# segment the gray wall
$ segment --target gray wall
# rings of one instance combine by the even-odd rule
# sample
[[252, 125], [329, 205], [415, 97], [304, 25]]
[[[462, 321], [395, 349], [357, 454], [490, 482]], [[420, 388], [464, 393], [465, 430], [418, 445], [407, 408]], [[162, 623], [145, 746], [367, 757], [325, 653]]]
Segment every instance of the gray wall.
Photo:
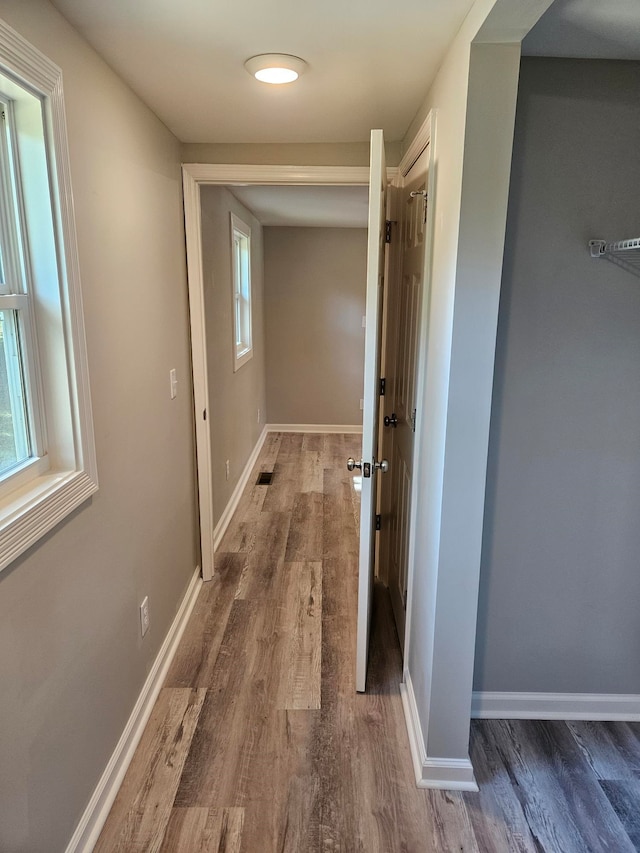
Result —
[[497, 346], [482, 565], [475, 679], [476, 690], [640, 693], [640, 279], [603, 260], [590, 260], [587, 244], [590, 238], [619, 239], [640, 235], [640, 63], [525, 59], [522, 63]]
[[265, 275], [268, 419], [273, 424], [361, 424], [360, 400], [363, 394], [364, 336], [362, 317], [365, 313], [367, 231], [363, 229], [268, 227], [265, 231]]
[[[197, 564], [192, 401], [179, 143], [46, 0], [0, 0], [0, 16], [59, 65], [63, 71], [100, 488], [97, 494], [0, 575], [0, 847], [3, 853], [63, 851], [120, 737]], [[142, 641], [139, 626], [139, 603], [149, 595], [151, 628]], [[176, 367], [179, 384], [178, 398], [169, 397], [169, 370]]]
[[[219, 521], [266, 421], [263, 289], [263, 230], [257, 219], [224, 187], [204, 186], [201, 191], [204, 291], [207, 335], [209, 390], [211, 411], [209, 419], [211, 439], [214, 507], [214, 520]], [[233, 346], [230, 223], [230, 211], [240, 217], [251, 229], [251, 262], [253, 357], [233, 373]], [[225, 460], [230, 462], [230, 478], [226, 479]]]

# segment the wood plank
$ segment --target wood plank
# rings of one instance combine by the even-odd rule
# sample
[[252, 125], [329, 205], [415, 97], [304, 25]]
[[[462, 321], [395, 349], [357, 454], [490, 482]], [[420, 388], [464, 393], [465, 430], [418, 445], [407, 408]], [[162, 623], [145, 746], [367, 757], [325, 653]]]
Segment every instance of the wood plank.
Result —
[[268, 779], [272, 771], [261, 765], [270, 736], [279, 737], [274, 733], [276, 705], [281, 677], [282, 647], [286, 640], [285, 634], [278, 630], [279, 613], [272, 601], [234, 600], [210, 689], [207, 694], [175, 799], [175, 805], [183, 807], [244, 807], [248, 796], [248, 787], [263, 769]]
[[601, 781], [600, 784], [611, 805], [622, 825], [631, 843], [636, 850], [640, 850], [640, 814], [638, 806], [640, 802], [640, 780], [636, 779]]
[[477, 721], [472, 721], [470, 753], [477, 782], [480, 789], [479, 793], [464, 793], [464, 799], [479, 847], [485, 853], [500, 853], [507, 850], [517, 853], [539, 853], [539, 848], [533, 837], [508, 768], [488, 737], [488, 727]]
[[285, 555], [285, 562], [295, 562], [306, 560], [321, 560], [323, 555], [323, 493], [310, 492], [306, 493], [297, 493], [293, 505]]
[[564, 853], [582, 853], [586, 850], [630, 853], [634, 850], [619, 821], [565, 723], [533, 721], [482, 721], [488, 741], [504, 761], [519, 797], [533, 837], [544, 850], [560, 850]]
[[171, 807], [191, 741], [205, 698], [206, 690], [163, 688], [160, 694], [113, 806], [109, 817], [94, 849], [98, 853], [130, 853], [135, 850], [143, 850], [152, 853], [160, 849], [171, 812]]
[[273, 479], [271, 485], [264, 487], [265, 495], [262, 510], [266, 512], [291, 512], [296, 495], [300, 490], [300, 477], [299, 460], [281, 461], [283, 453], [281, 448], [278, 460], [273, 467]]
[[246, 561], [242, 554], [218, 554], [216, 558], [216, 572], [212, 580], [202, 586], [192, 614], [166, 678], [164, 687], [208, 687], [212, 683], [213, 673], [237, 587]]
[[621, 722], [604, 722], [570, 721], [567, 725], [584, 757], [598, 778], [607, 780], [636, 779], [640, 778], [640, 724]]
[[260, 453], [256, 466], [256, 476], [254, 480], [257, 478], [257, 471], [271, 471], [277, 459], [282, 440], [283, 433], [268, 433]]
[[285, 600], [282, 610], [286, 619], [290, 623], [288, 647], [285, 652], [286, 658], [283, 668], [286, 674], [283, 683], [285, 690], [283, 708], [291, 710], [319, 709], [321, 705], [321, 648], [322, 626], [322, 562], [304, 562], [292, 564], [289, 568], [289, 573], [293, 577], [292, 592]]
[[300, 492], [323, 492], [323, 454], [319, 451], [305, 451], [301, 454], [300, 477]]
[[242, 840], [242, 832], [244, 816], [244, 809], [238, 808], [212, 809], [200, 808], [176, 808], [172, 810], [160, 853], [178, 853], [183, 850], [187, 853], [240, 853]]
[[321, 454], [324, 450], [324, 442], [325, 436], [322, 434], [314, 433], [303, 434], [302, 447], [302, 452], [311, 451], [315, 451]]

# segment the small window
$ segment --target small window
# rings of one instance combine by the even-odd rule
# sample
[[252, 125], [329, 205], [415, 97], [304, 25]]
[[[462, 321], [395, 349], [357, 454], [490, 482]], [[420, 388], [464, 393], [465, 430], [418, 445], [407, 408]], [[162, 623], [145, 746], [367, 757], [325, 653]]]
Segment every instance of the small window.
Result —
[[0, 95], [0, 484], [15, 480], [15, 475], [33, 467], [44, 455], [44, 441], [42, 417], [39, 401], [40, 375], [35, 344], [35, 316], [23, 212], [23, 195], [16, 153], [16, 131], [11, 100]]
[[0, 20], [0, 571], [98, 489], [80, 286], [60, 69]]
[[233, 351], [234, 373], [252, 357], [252, 316], [251, 293], [251, 234], [250, 227], [232, 213], [231, 218], [231, 239], [233, 302]]

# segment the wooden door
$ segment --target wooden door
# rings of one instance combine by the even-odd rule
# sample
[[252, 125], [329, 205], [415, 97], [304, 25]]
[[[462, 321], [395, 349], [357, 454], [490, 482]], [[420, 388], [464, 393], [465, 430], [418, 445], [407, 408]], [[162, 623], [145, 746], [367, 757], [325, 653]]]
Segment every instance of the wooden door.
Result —
[[350, 469], [359, 468], [361, 479], [360, 547], [359, 564], [356, 675], [356, 688], [360, 693], [365, 691], [370, 627], [373, 578], [374, 574], [376, 498], [377, 482], [380, 470], [378, 456], [378, 433], [381, 325], [385, 244], [386, 202], [387, 185], [383, 134], [382, 130], [371, 130], [369, 209], [367, 263], [365, 356], [362, 459], [348, 461]]
[[397, 192], [397, 206], [398, 226], [396, 231], [399, 242], [396, 272], [388, 287], [389, 313], [395, 328], [388, 345], [394, 350], [388, 359], [390, 374], [387, 378], [388, 394], [385, 407], [384, 448], [390, 463], [390, 475], [384, 486], [389, 493], [382, 502], [387, 508], [382, 520], [385, 543], [381, 548], [387, 559], [387, 576], [400, 645], [404, 648], [407, 592], [410, 504], [412, 484], [416, 409], [416, 374], [421, 306], [424, 285], [427, 206], [426, 188], [429, 152], [427, 147], [403, 180]]

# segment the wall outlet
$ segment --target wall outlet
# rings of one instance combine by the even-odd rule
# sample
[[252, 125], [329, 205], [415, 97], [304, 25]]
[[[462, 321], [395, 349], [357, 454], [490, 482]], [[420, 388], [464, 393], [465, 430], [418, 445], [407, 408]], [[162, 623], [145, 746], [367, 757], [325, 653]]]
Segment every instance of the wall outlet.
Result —
[[150, 621], [149, 607], [148, 596], [146, 596], [140, 606], [140, 624], [142, 637], [144, 637], [148, 630], [149, 629]]
[[258, 408], [257, 411], [257, 423], [259, 424], [261, 421], [261, 415], [260, 408]]
[[176, 369], [170, 369], [170, 395], [171, 399], [175, 399], [177, 395], [177, 384], [178, 384], [177, 380]]
[[226, 480], [229, 480], [230, 474], [230, 461], [226, 459], [225, 466]]

